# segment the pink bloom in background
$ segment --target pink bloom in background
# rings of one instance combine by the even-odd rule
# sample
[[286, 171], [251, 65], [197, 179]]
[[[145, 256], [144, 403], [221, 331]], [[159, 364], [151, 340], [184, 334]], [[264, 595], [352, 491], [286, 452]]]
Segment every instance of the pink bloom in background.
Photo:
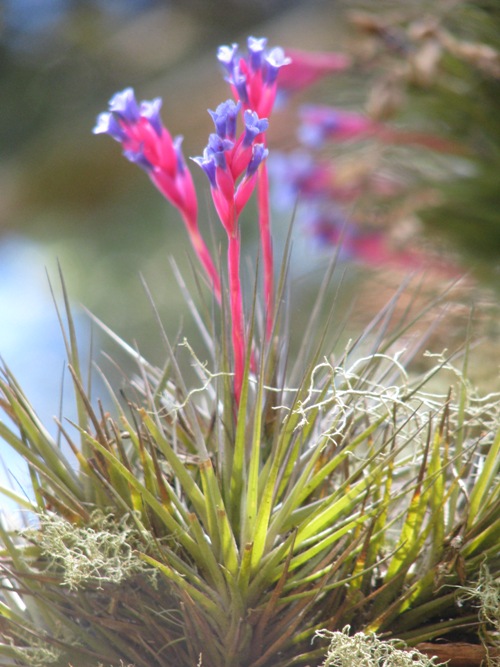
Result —
[[193, 246], [205, 270], [216, 297], [220, 302], [220, 279], [208, 249], [199, 231], [197, 198], [190, 172], [185, 163], [181, 150], [182, 136], [173, 138], [163, 125], [160, 117], [161, 99], [157, 98], [151, 101], [144, 101], [138, 104], [132, 88], [128, 88], [112, 96], [109, 105], [109, 111], [99, 114], [94, 130], [94, 134], [107, 133], [122, 145], [124, 156], [145, 170], [156, 187], [171, 204], [179, 210], [185, 224]]
[[346, 260], [362, 263], [371, 266], [390, 266], [416, 270], [421, 268], [428, 263], [425, 256], [422, 252], [413, 249], [399, 248], [393, 245], [385, 229], [370, 229], [364, 228], [352, 220], [346, 220], [339, 211], [334, 209], [312, 218], [308, 223], [308, 232], [317, 244], [324, 248], [341, 244], [341, 257]]
[[402, 189], [393, 179], [375, 174], [368, 169], [347, 174], [336, 166], [331, 160], [323, 159], [317, 159], [310, 153], [300, 149], [287, 154], [277, 152], [270, 157], [269, 168], [273, 185], [273, 198], [277, 206], [283, 210], [293, 208], [297, 202], [302, 202], [331, 200], [340, 203], [347, 203], [355, 201], [360, 196], [369, 192], [379, 196], [388, 197], [396, 195]]
[[[295, 187], [299, 200], [305, 199], [314, 217], [308, 224], [309, 233], [323, 245], [337, 245], [342, 242], [341, 254], [345, 257], [371, 265], [397, 265], [417, 269], [432, 263], [436, 268], [439, 263], [436, 258], [426, 258], [423, 252], [408, 248], [399, 248], [392, 243], [389, 230], [370, 228], [360, 220], [352, 219], [351, 214], [344, 213], [342, 226], [338, 222], [339, 203], [355, 202], [359, 198], [367, 196], [388, 199], [401, 195], [404, 191], [404, 183], [394, 175], [377, 174], [367, 163], [366, 169], [354, 167], [350, 176], [346, 179], [341, 177], [335, 164], [323, 158], [317, 160], [311, 155], [309, 161], [302, 159], [291, 172], [288, 182]], [[451, 153], [460, 152], [460, 147], [453, 142], [425, 133], [393, 128], [386, 124], [378, 122], [361, 113], [346, 111], [323, 105], [306, 105], [300, 111], [302, 124], [299, 130], [299, 137], [304, 145], [313, 149], [323, 149], [328, 142], [338, 142], [372, 140], [392, 145], [415, 145], [428, 150]]]
[[296, 49], [285, 49], [285, 56], [290, 58], [291, 63], [280, 74], [278, 85], [279, 90], [288, 93], [296, 92], [304, 89], [312, 85], [324, 77], [344, 71], [350, 67], [352, 63], [352, 59], [346, 54], [333, 52], [322, 52], [308, 51]]
[[395, 145], [417, 145], [434, 151], [448, 153], [463, 153], [463, 147], [455, 142], [425, 132], [411, 131], [393, 128], [377, 121], [361, 113], [341, 110], [333, 107], [320, 105], [304, 105], [300, 110], [301, 125], [298, 132], [300, 141], [305, 145], [314, 148], [321, 148], [326, 141], [336, 141], [361, 140], [373, 137], [382, 142]]

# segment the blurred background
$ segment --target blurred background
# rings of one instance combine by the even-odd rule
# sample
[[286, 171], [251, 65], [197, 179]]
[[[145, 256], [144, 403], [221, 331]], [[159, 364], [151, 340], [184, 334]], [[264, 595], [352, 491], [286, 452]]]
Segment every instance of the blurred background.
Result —
[[[237, 42], [244, 47], [248, 35], [266, 36], [270, 46], [347, 54], [349, 66], [317, 74], [308, 84], [284, 90], [284, 100], [274, 113], [270, 129], [276, 254], [279, 259], [298, 195], [292, 268], [295, 333], [299, 337], [304, 314], [335, 250], [341, 226], [350, 230], [344, 253], [340, 305], [352, 308], [341, 342], [358, 333], [408, 275], [415, 271], [423, 296], [461, 278], [450, 299], [450, 316], [433, 343], [437, 351], [451, 347], [464, 338], [471, 305], [475, 304], [474, 324], [482, 340], [474, 378], [496, 389], [499, 368], [497, 312], [500, 245], [500, 90], [500, 10], [497, 2], [452, 0], [394, 2], [358, 0], [3, 0], [0, 10], [0, 146], [0, 352], [49, 428], [60, 407], [65, 353], [49, 283], [60, 300], [58, 262], [65, 279], [86, 355], [107, 366], [102, 350], [125, 364], [115, 346], [92, 328], [85, 307], [154, 363], [163, 363], [162, 340], [140, 277], [148, 284], [169, 336], [175, 337], [181, 329], [196, 346], [197, 336], [169, 262], [173, 256], [189, 286], [194, 287], [189, 243], [178, 215], [151, 185], [145, 174], [120, 156], [120, 147], [108, 137], [91, 135], [95, 119], [115, 92], [132, 85], [139, 99], [163, 98], [162, 118], [173, 134], [183, 134], [185, 156], [200, 155], [212, 126], [207, 111], [230, 96], [215, 56], [218, 45]], [[373, 136], [303, 147], [299, 141], [300, 109], [305, 102], [331, 106], [359, 114], [377, 125]], [[293, 178], [296, 149], [335, 170], [318, 206]], [[204, 175], [193, 167], [207, 237], [220, 238]], [[257, 239], [251, 206], [243, 221], [244, 253], [255, 258]]]

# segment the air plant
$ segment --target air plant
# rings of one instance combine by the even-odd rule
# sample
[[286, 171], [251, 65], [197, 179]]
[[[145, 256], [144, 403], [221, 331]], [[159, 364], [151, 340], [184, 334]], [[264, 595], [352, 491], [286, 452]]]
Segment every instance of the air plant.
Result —
[[[460, 598], [458, 587], [476, 579], [485, 563], [494, 577], [500, 569], [500, 460], [499, 395], [482, 398], [473, 391], [449, 354], [435, 359], [432, 369], [419, 377], [408, 370], [419, 345], [397, 346], [423, 314], [409, 309], [405, 320], [392, 327], [398, 293], [361, 336], [334, 359], [326, 345], [332, 328], [342, 334], [336, 299], [326, 305], [335, 261], [326, 274], [294, 360], [288, 357], [288, 247], [275, 286], [265, 165], [268, 150], [264, 138], [279, 68], [288, 62], [281, 50], [266, 51], [265, 40], [249, 39], [249, 59], [238, 56], [236, 44], [219, 51], [239, 100], [225, 102], [211, 113], [216, 130], [198, 162], [207, 174], [215, 207], [228, 238], [227, 270], [217, 266], [201, 237], [188, 168], [158, 117], [159, 102], [137, 104], [130, 89], [116, 96], [97, 126], [122, 142], [127, 156], [143, 166], [156, 186], [179, 209], [214, 298], [213, 309], [199, 310], [178, 277], [205, 341], [207, 361], [185, 341], [173, 345], [158, 322], [165, 349], [165, 364], [159, 369], [94, 317], [95, 322], [135, 361], [137, 371], [117, 393], [99, 369], [108, 391], [109, 408], [92, 401], [84, 382], [75, 328], [64, 283], [61, 279], [64, 309], [58, 309], [78, 408], [77, 424], [59, 423], [56, 439], [43, 426], [12, 373], [4, 366], [0, 384], [0, 405], [10, 421], [0, 421], [0, 437], [27, 460], [33, 489], [31, 499], [4, 489], [33, 518], [29, 527], [20, 531], [1, 526], [0, 655], [6, 664], [88, 667], [129, 664], [138, 667], [271, 667], [321, 663], [326, 653], [328, 634], [311, 644], [318, 630], [335, 631], [345, 627], [405, 640], [410, 646], [458, 630], [472, 637], [482, 624], [475, 609]], [[238, 216], [257, 184], [264, 278], [262, 296], [255, 276], [252, 303], [245, 303], [239, 265], [240, 235]], [[455, 373], [449, 393], [433, 394], [431, 384], [439, 374]], [[195, 367], [198, 382], [188, 386], [182, 371], [182, 355]], [[244, 129], [238, 134], [237, 123], [242, 114]]]

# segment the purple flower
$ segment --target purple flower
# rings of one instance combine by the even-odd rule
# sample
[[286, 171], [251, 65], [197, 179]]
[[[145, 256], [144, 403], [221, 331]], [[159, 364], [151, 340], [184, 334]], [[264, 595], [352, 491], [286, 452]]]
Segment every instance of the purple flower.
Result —
[[179, 135], [173, 139], [173, 146], [177, 159], [177, 167], [180, 175], [184, 175], [186, 169], [186, 165], [184, 157], [182, 152], [182, 148], [183, 136]]
[[208, 110], [213, 120], [216, 129], [216, 133], [223, 139], [227, 137], [232, 140], [235, 138], [237, 117], [241, 107], [241, 102], [236, 103], [230, 99], [218, 105], [215, 111]]
[[266, 118], [260, 119], [256, 112], [249, 110], [244, 111], [245, 135], [243, 140], [243, 144], [246, 148], [251, 145], [257, 136], [268, 129], [269, 122]]
[[209, 138], [207, 149], [212, 156], [217, 166], [223, 169], [227, 168], [225, 153], [233, 148], [234, 143], [227, 139], [222, 139], [218, 134], [212, 133]]
[[234, 43], [230, 46], [223, 45], [219, 47], [217, 54], [217, 58], [222, 65], [227, 69], [230, 74], [232, 74], [235, 65], [238, 48], [238, 44]]
[[99, 114], [97, 118], [96, 124], [93, 129], [93, 133], [96, 134], [106, 133], [120, 143], [124, 141], [127, 136], [126, 132], [122, 127], [117, 119], [113, 115], [112, 113], [104, 112]]
[[271, 51], [265, 58], [264, 73], [263, 79], [265, 84], [268, 86], [272, 86], [275, 84], [280, 68], [291, 63], [291, 58], [286, 56], [284, 50], [280, 47], [274, 47]]
[[231, 77], [229, 81], [233, 86], [241, 103], [245, 105], [249, 104], [249, 99], [247, 87], [247, 77], [241, 70], [239, 66], [235, 66]]
[[144, 170], [149, 173], [153, 171], [154, 167], [152, 163], [145, 157], [142, 146], [139, 150], [124, 150], [123, 155], [131, 162], [142, 168]]
[[246, 177], [249, 178], [255, 173], [262, 162], [267, 156], [269, 152], [267, 148], [265, 148], [264, 144], [254, 144], [252, 151], [252, 155], [247, 167], [246, 173]]
[[158, 136], [160, 137], [162, 132], [162, 127], [163, 127], [160, 115], [160, 111], [162, 104], [161, 98], [156, 98], [151, 101], [145, 101], [141, 102], [140, 109], [140, 116], [149, 120], [152, 126], [155, 130]]
[[198, 156], [190, 158], [203, 169], [209, 180], [210, 184], [212, 188], [217, 188], [216, 177], [216, 164], [213, 155], [207, 147], [203, 152], [203, 156]]
[[109, 111], [116, 113], [119, 118], [126, 122], [131, 124], [137, 122], [140, 116], [140, 110], [135, 98], [134, 92], [132, 88], [127, 88], [122, 91], [115, 94], [111, 99], [109, 103]]
[[249, 60], [251, 69], [255, 72], [261, 68], [262, 64], [262, 60], [267, 42], [267, 38], [257, 38], [250, 36], [247, 41], [247, 46], [249, 54]]

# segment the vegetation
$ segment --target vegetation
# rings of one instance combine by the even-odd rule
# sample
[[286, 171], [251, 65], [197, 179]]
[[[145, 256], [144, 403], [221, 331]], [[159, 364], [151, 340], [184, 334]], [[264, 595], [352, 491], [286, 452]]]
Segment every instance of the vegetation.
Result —
[[[220, 334], [205, 328], [210, 363], [201, 363], [184, 341], [172, 348], [165, 337], [166, 367], [157, 369], [122, 341], [118, 341], [137, 361], [137, 376], [127, 380], [119, 398], [109, 389], [114, 405], [109, 412], [93, 407], [83, 382], [71, 316], [68, 310], [66, 340], [80, 417], [75, 431], [60, 423], [60, 439], [51, 439], [7, 368], [1, 383], [3, 408], [16, 425], [0, 424], [2, 438], [28, 460], [35, 498], [15, 497], [37, 522], [20, 534], [2, 527], [3, 553], [2, 653], [21, 664], [96, 665], [196, 665], [202, 655], [202, 665], [298, 665], [321, 659], [326, 648], [312, 638], [318, 629], [377, 632], [412, 644], [460, 631], [460, 638], [478, 636], [491, 621], [491, 611], [478, 613], [478, 604], [461, 590], [481, 582], [485, 569], [498, 579], [500, 523], [498, 396], [478, 397], [448, 359], [439, 359], [425, 377], [412, 377], [404, 370], [412, 356], [396, 348], [398, 336], [388, 328], [396, 298], [358, 340], [336, 361], [321, 355], [314, 318], [295, 363], [285, 359], [286, 337], [282, 326], [264, 350], [258, 370], [251, 374], [249, 351], [239, 407], [235, 401], [227, 359], [228, 322], [223, 320]], [[447, 396], [433, 395], [428, 387], [438, 374], [452, 370], [456, 380]], [[179, 367], [180, 354], [187, 354], [197, 373], [199, 383], [188, 390]], [[62, 451], [69, 447], [79, 463], [76, 469]]]

